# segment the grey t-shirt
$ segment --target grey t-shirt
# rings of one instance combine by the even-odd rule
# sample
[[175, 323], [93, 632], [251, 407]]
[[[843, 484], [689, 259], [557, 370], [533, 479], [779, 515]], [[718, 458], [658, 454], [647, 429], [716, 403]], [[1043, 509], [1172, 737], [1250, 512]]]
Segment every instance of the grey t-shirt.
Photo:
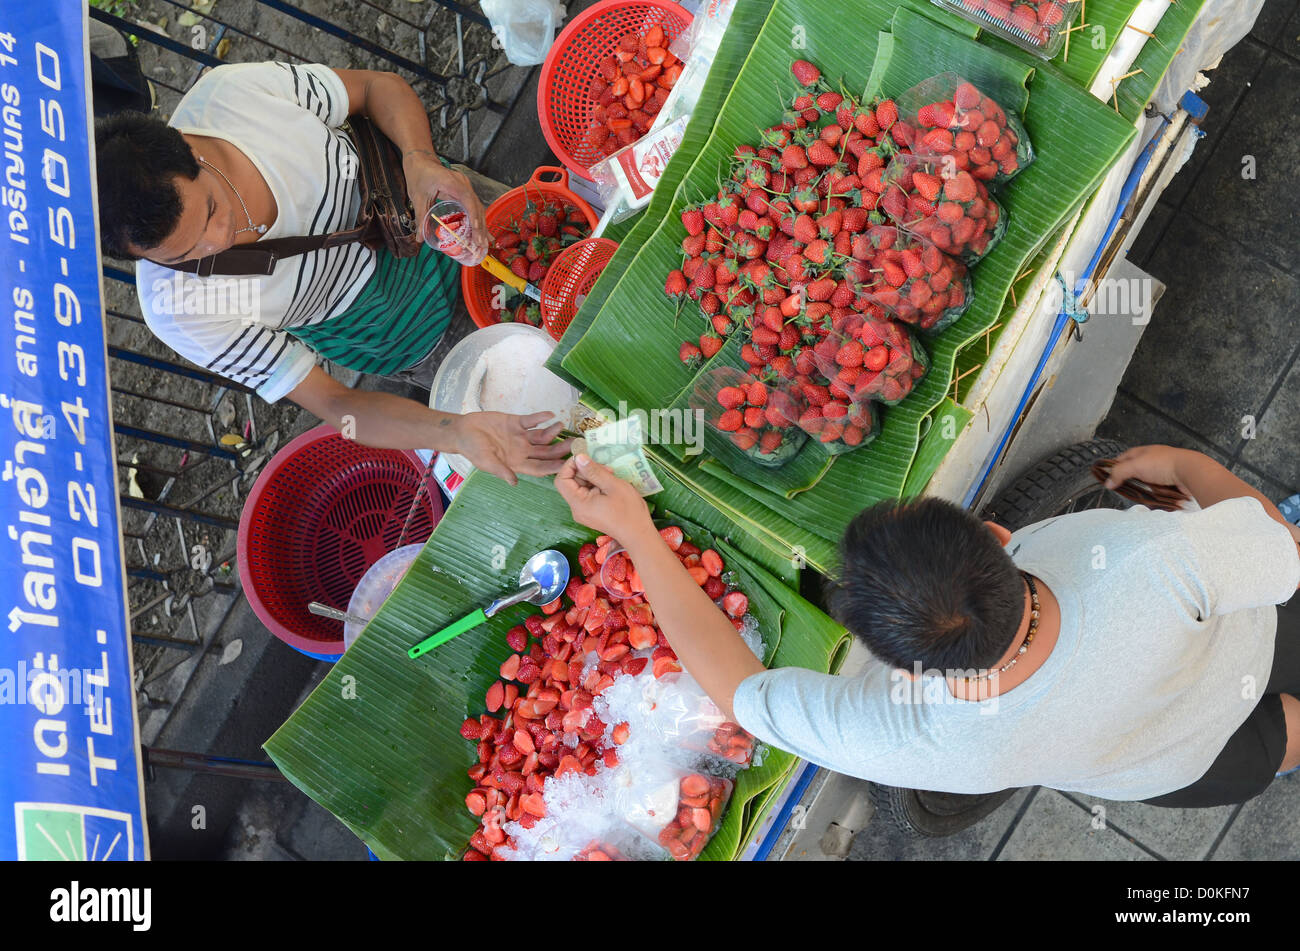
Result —
[[1166, 513], [1139, 507], [1127, 511], [1099, 510], [1058, 517], [1021, 529], [1007, 547], [1018, 567], [1045, 581], [1061, 605], [1061, 635], [1046, 662], [1030, 678], [1001, 696], [980, 702], [958, 701], [937, 674], [912, 684], [880, 661], [871, 661], [862, 677], [837, 677], [794, 667], [767, 671], [744, 679], [733, 698], [737, 720], [757, 737], [830, 769], [889, 785], [961, 793], [984, 793], [1037, 784], [1115, 800], [1141, 800], [1184, 788], [1200, 778], [1260, 699], [1269, 679], [1277, 621], [1275, 605], [1291, 598], [1300, 582], [1300, 559], [1294, 539], [1252, 499], [1241, 497], [1195, 512]]

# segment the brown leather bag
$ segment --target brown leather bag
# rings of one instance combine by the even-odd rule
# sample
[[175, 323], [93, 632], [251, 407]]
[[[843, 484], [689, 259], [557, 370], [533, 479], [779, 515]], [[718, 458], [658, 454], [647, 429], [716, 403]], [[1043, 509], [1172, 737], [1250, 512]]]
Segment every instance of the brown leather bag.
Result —
[[279, 238], [238, 245], [218, 254], [173, 265], [173, 269], [203, 276], [218, 275], [272, 275], [278, 260], [326, 248], [358, 242], [372, 249], [386, 247], [395, 257], [406, 258], [418, 254], [421, 240], [407, 192], [401, 157], [393, 143], [366, 116], [351, 116], [343, 128], [357, 152], [361, 205], [354, 228], [325, 235]]

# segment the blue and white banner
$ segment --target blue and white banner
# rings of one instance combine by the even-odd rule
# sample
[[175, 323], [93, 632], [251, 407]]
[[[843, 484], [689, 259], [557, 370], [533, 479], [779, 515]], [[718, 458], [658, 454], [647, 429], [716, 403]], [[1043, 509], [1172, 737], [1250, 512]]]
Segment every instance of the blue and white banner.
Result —
[[0, 4], [0, 371], [0, 518], [0, 688], [0, 859], [125, 860], [148, 858], [119, 521], [91, 154], [86, 8], [80, 0]]

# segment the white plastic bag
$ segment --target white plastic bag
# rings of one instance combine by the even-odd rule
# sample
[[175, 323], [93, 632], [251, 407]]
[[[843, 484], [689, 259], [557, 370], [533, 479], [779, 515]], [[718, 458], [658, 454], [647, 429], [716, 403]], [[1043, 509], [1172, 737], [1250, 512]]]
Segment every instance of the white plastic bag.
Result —
[[511, 63], [520, 66], [538, 65], [543, 62], [554, 40], [556, 31], [566, 15], [565, 7], [554, 0], [481, 0], [480, 5], [483, 12], [489, 19], [496, 38]]

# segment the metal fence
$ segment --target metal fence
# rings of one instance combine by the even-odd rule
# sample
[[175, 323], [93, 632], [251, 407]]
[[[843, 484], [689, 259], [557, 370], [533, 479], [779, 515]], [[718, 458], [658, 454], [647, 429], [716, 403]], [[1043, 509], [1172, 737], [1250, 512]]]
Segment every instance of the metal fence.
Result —
[[[296, 407], [264, 404], [250, 390], [185, 362], [152, 336], [140, 315], [129, 263], [107, 261], [104, 268], [107, 331], [132, 634], [136, 647], [137, 690], [143, 710], [171, 708], [184, 685], [166, 676], [207, 648], [239, 594], [235, 553], [239, 511], [257, 473], [275, 449], [316, 422]], [[227, 62], [273, 59], [395, 71], [409, 81], [429, 110], [436, 148], [453, 160], [479, 166], [530, 80], [532, 71], [511, 67], [494, 47], [487, 21], [476, 5], [437, 0], [417, 4], [401, 0], [193, 0], [138, 0], [118, 13], [92, 8], [90, 16], [133, 37], [141, 64], [154, 89], [156, 111], [167, 116], [205, 69]]]

